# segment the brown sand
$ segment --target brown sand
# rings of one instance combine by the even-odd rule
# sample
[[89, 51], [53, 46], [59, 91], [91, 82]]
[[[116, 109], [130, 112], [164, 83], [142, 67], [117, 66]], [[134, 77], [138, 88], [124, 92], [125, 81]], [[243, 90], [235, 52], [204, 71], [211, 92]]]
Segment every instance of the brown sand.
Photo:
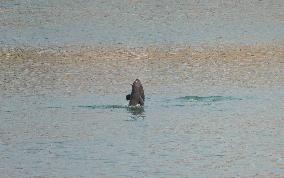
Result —
[[253, 46], [230, 46], [208, 47], [195, 47], [177, 46], [173, 47], [163, 46], [164, 47], [152, 46], [141, 48], [111, 47], [70, 47], [58, 48], [60, 47], [36, 48], [29, 47], [21, 48], [7, 48], [2, 47], [0, 54], [0, 86], [1, 94], [26, 93], [32, 94], [31, 91], [38, 94], [47, 94], [54, 90], [70, 94], [74, 94], [80, 92], [95, 92], [101, 94], [124, 92], [129, 83], [136, 78], [140, 78], [143, 81], [146, 88], [151, 87], [153, 92], [158, 92], [162, 86], [171, 82], [171, 89], [180, 88], [185, 84], [190, 84], [192, 90], [197, 92], [201, 86], [205, 87], [223, 87], [230, 86], [251, 88], [284, 87], [284, 45], [255, 45]]

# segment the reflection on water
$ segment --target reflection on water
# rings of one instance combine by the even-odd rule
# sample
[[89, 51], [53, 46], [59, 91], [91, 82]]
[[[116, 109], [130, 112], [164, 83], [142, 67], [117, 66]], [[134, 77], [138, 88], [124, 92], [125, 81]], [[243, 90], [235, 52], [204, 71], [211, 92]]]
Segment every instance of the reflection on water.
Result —
[[145, 107], [129, 107], [128, 106], [127, 111], [132, 114], [131, 118], [133, 119], [131, 120], [136, 120], [142, 118], [142, 119], [146, 118], [146, 114], [144, 108]]
[[[85, 106], [81, 105], [77, 107], [89, 109], [99, 109], [108, 110], [108, 112], [112, 111], [116, 111], [113, 109], [123, 109], [127, 111], [129, 113], [131, 113], [131, 118], [135, 120], [139, 118], [145, 118], [146, 116], [144, 112], [145, 112], [144, 107], [138, 107], [123, 105], [91, 105]], [[56, 108], [60, 108], [58, 107], [53, 107]]]

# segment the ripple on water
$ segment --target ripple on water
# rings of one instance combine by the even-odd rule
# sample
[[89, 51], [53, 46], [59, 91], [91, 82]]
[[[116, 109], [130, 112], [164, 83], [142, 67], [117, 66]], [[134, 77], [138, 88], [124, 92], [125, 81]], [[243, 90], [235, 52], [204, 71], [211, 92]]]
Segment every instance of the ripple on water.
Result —
[[243, 100], [240, 98], [238, 98], [230, 96], [182, 96], [184, 97], [180, 97], [176, 99], [179, 100], [187, 102], [215, 102], [224, 101], [239, 100]]
[[94, 109], [94, 110], [97, 109], [108, 110], [112, 111], [114, 109], [124, 109], [129, 113], [131, 114], [131, 117], [125, 120], [128, 121], [135, 121], [139, 119], [144, 119], [146, 117], [144, 107], [139, 107], [141, 106], [135, 107], [133, 107], [125, 105], [80, 105], [79, 108]]
[[120, 105], [89, 105], [83, 106], [85, 105], [79, 105], [81, 106], [77, 106], [81, 108], [98, 109], [125, 109], [129, 108], [128, 106]]

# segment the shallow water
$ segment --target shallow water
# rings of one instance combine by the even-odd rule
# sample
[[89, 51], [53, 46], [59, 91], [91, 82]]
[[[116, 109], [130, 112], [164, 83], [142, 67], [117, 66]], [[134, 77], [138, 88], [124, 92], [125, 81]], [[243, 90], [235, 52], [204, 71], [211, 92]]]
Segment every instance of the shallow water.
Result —
[[[35, 176], [54, 177], [253, 177], [284, 177], [284, 149], [283, 110], [284, 106], [283, 79], [283, 51], [276, 48], [269, 50], [256, 50], [252, 49], [235, 54], [222, 49], [222, 56], [216, 55], [216, 51], [198, 53], [193, 51], [184, 51], [172, 56], [167, 52], [125, 51], [121, 48], [117, 51], [94, 51], [90, 53], [82, 51], [75, 55], [56, 51], [57, 55], [53, 55], [52, 50], [46, 53], [41, 50], [17, 49], [2, 50], [0, 77], [1, 77], [0, 104], [0, 172], [2, 177], [31, 177]], [[130, 84], [137, 76], [142, 80], [146, 95], [146, 102], [144, 108], [128, 107], [125, 97], [131, 90]], [[240, 56], [239, 60], [234, 60], [236, 56]]]
[[266, 91], [241, 89], [237, 91], [230, 91], [231, 95], [224, 93], [224, 96], [155, 95], [148, 92], [145, 108], [129, 108], [122, 95], [108, 96], [85, 95], [73, 97], [16, 96], [8, 97], [1, 97], [1, 117], [0, 150], [1, 154], [0, 169], [1, 175], [5, 177], [23, 177], [36, 176], [59, 177], [180, 177], [231, 177], [260, 175], [271, 177], [280, 177], [284, 175], [283, 163], [283, 133], [283, 91], [275, 90]]

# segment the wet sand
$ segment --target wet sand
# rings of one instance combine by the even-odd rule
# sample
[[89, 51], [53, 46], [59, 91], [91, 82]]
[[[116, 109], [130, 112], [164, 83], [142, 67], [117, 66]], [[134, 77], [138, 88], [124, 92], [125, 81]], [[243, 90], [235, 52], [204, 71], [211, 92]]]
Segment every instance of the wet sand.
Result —
[[153, 46], [137, 48], [115, 47], [96, 47], [80, 46], [36, 48], [32, 47], [21, 48], [3, 47], [0, 52], [1, 68], [1, 94], [4, 95], [15, 94], [15, 93], [24, 95], [33, 92], [36, 94], [50, 94], [55, 91], [63, 92], [70, 94], [74, 94], [84, 92], [89, 93], [104, 94], [115, 93], [113, 94], [125, 93], [129, 83], [139, 77], [143, 82], [146, 88], [151, 88], [152, 93], [159, 92], [171, 92], [183, 90], [200, 93], [200, 88], [204, 88], [204, 92], [210, 92], [210, 87], [223, 88], [229, 87], [240, 88], [282, 88], [284, 83], [283, 78], [283, 69], [284, 49], [282, 45], [248, 45], [246, 46], [222, 46], [214, 47], [206, 46], [200, 47], [178, 46], [171, 47], [167, 46]]

